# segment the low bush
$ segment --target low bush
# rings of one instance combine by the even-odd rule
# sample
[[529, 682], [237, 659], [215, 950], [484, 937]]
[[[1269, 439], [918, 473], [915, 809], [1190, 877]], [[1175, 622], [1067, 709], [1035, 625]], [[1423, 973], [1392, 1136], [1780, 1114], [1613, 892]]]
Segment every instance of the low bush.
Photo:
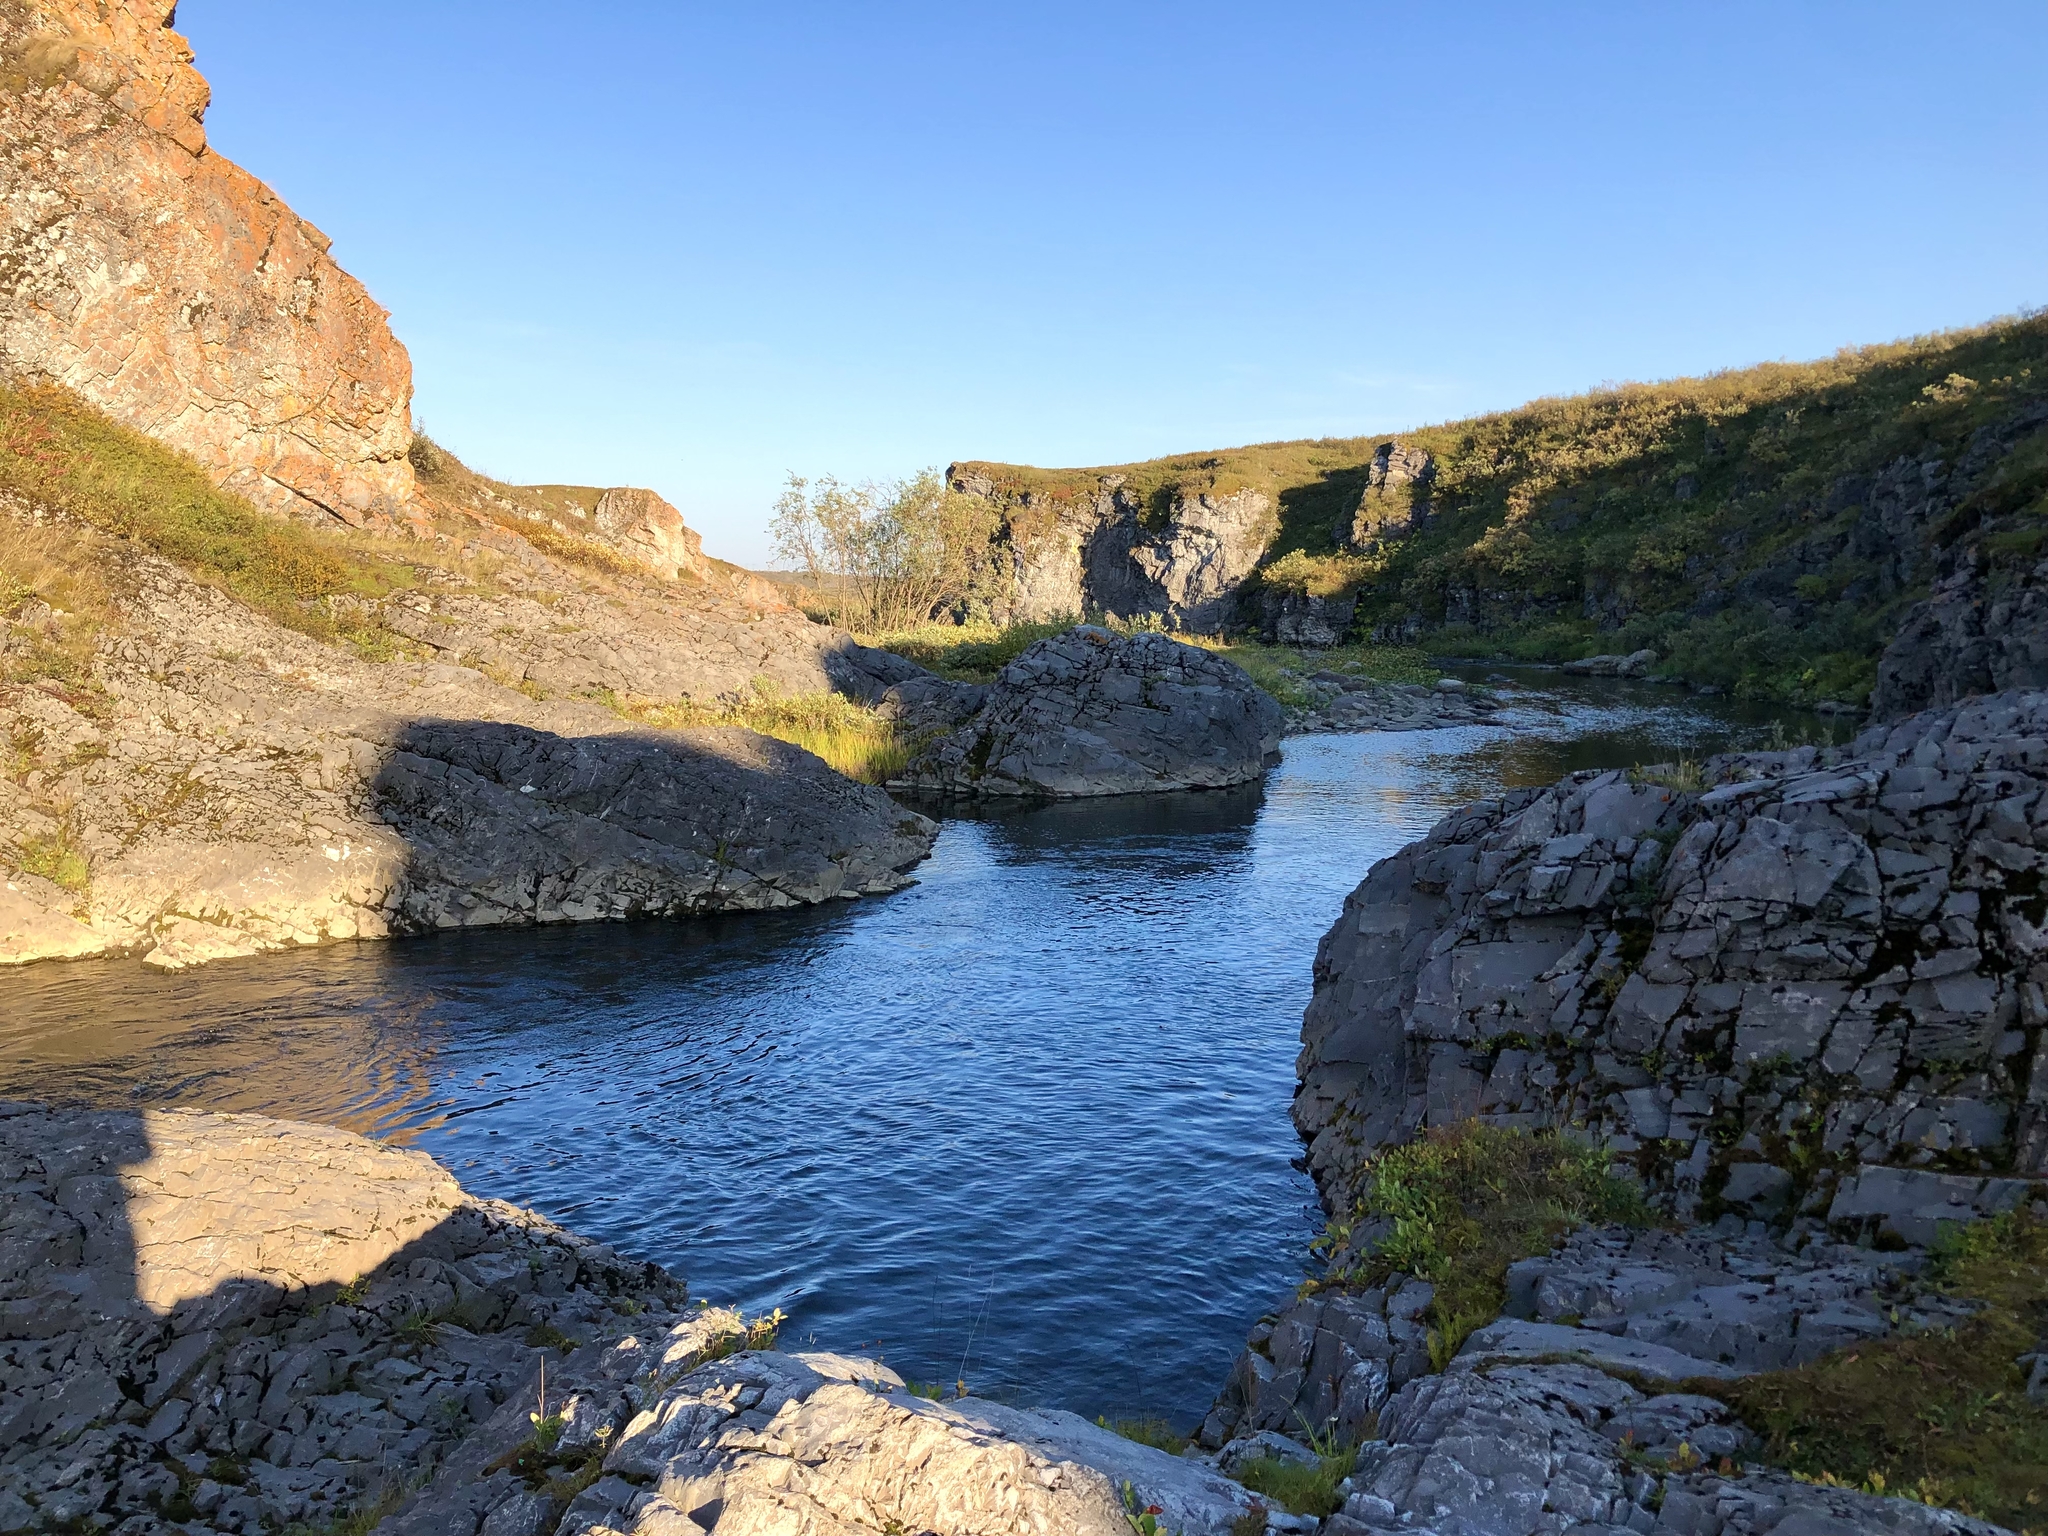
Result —
[[873, 708], [830, 692], [783, 694], [762, 679], [747, 698], [711, 704], [683, 700], [665, 703], [633, 703], [607, 697], [606, 702], [625, 717], [666, 728], [701, 726], [737, 726], [802, 747], [844, 775], [860, 782], [879, 784], [901, 773], [910, 760], [911, 745], [899, 732], [895, 722]]

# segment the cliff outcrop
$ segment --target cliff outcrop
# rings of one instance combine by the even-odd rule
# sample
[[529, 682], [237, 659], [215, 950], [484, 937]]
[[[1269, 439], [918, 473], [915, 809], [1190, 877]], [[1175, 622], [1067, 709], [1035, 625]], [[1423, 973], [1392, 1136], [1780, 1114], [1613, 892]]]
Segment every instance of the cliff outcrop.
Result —
[[1215, 632], [1236, 621], [1238, 593], [1279, 529], [1273, 500], [1260, 489], [1175, 488], [1159, 496], [1140, 497], [1117, 475], [1102, 475], [1088, 491], [1059, 497], [1033, 488], [1013, 494], [977, 466], [953, 465], [946, 472], [952, 490], [992, 500], [1004, 509], [997, 540], [998, 594], [993, 605], [1006, 622], [1036, 622], [1088, 615], [1153, 616], [1178, 631]]
[[2040, 886], [2048, 854], [2048, 693], [2003, 694], [1866, 731], [1848, 751], [1767, 754], [1710, 761], [1701, 784], [1592, 772], [1467, 808], [1371, 871], [1317, 951], [1315, 993], [1305, 1017], [1295, 1117], [1326, 1195], [1339, 1208], [1355, 1197], [1358, 1168], [1375, 1147], [1473, 1116], [1524, 1125], [1579, 1125], [1632, 1155], [1650, 1186], [1683, 1217], [1738, 1215], [1928, 1243], [1939, 1220], [2008, 1209], [2048, 1174], [2048, 960]]
[[171, 1], [14, 0], [0, 10], [0, 354], [15, 374], [56, 380], [119, 420], [191, 455], [223, 486], [271, 511], [358, 526], [403, 520], [412, 497], [409, 359], [366, 290], [331, 258], [328, 240], [254, 177], [209, 149], [202, 121], [209, 94], [172, 22]]
[[[635, 593], [565, 592], [551, 579], [526, 596], [480, 594], [455, 571], [440, 572], [457, 618], [442, 619], [423, 593], [391, 625], [425, 634], [414, 659], [370, 660], [271, 621], [161, 559], [108, 539], [95, 544], [121, 608], [82, 679], [15, 686], [6, 692], [10, 773], [0, 777], [0, 961], [140, 950], [154, 964], [172, 967], [299, 944], [467, 926], [653, 916], [785, 906], [898, 889], [931, 845], [933, 826], [791, 745], [730, 728], [652, 730], [587, 699], [595, 679], [741, 687], [763, 657], [676, 645], [675, 634], [630, 624]], [[494, 633], [493, 613], [524, 602], [542, 616], [519, 637]], [[459, 665], [458, 635], [474, 632], [494, 648]], [[553, 698], [529, 681], [538, 673], [586, 693]], [[818, 687], [826, 684], [823, 650], [782, 654], [807, 657]], [[885, 683], [857, 669], [857, 652], [843, 664], [877, 692]], [[35, 621], [4, 632], [32, 646]], [[490, 678], [483, 667], [524, 682], [527, 692]], [[728, 627], [760, 644], [763, 625]], [[521, 658], [517, 644], [554, 648]]]
[[1240, 668], [1199, 648], [1151, 632], [1121, 636], [1093, 625], [1080, 625], [1031, 646], [1002, 670], [965, 721], [930, 744], [891, 786], [977, 796], [1067, 798], [1230, 786], [1257, 778], [1276, 757], [1284, 711]]

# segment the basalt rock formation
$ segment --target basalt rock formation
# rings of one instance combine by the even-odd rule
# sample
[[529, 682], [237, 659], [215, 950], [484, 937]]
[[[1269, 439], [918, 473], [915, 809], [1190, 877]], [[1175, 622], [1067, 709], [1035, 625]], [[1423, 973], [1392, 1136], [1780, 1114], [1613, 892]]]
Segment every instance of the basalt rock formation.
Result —
[[331, 259], [328, 240], [255, 178], [209, 149], [201, 119], [210, 94], [172, 22], [172, 0], [12, 0], [0, 10], [0, 355], [13, 373], [56, 380], [116, 418], [192, 455], [221, 484], [268, 510], [355, 525], [404, 520], [412, 494], [409, 359], [366, 290]]
[[1278, 748], [1283, 710], [1238, 667], [1196, 647], [1148, 632], [1125, 636], [1084, 624], [1031, 646], [1001, 671], [970, 718], [932, 744], [894, 783], [910, 788], [956, 794], [1064, 798], [1227, 786], [1259, 777]]
[[1327, 1197], [1343, 1207], [1372, 1148], [1473, 1116], [1526, 1125], [1577, 1124], [1633, 1155], [1650, 1185], [1682, 1216], [1742, 1215], [1929, 1242], [1937, 1219], [2009, 1208], [2048, 1173], [2048, 955], [2040, 884], [2048, 847], [2048, 693], [1998, 695], [1869, 730], [1848, 751], [1765, 754], [1709, 762], [1710, 788], [1595, 772], [1469, 807], [1371, 871], [1319, 948], [1294, 1114]]
[[1090, 494], [1057, 499], [1035, 489], [1008, 498], [995, 480], [971, 466], [948, 468], [947, 481], [954, 490], [986, 498], [1004, 507], [997, 549], [1007, 591], [995, 602], [999, 617], [1011, 622], [1036, 622], [1104, 613], [1130, 618], [1151, 615], [1175, 629], [1198, 632], [1218, 631], [1237, 618], [1237, 595], [1279, 528], [1271, 497], [1256, 489], [1177, 491], [1157, 510], [1126, 489], [1122, 476], [1104, 475]]

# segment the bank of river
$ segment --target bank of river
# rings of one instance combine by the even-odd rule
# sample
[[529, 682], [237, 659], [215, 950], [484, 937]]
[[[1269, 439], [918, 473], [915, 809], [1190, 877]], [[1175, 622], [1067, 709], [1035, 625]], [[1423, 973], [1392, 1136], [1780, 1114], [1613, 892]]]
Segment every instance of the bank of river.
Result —
[[1633, 684], [1584, 684], [1563, 709], [1522, 711], [1529, 728], [1295, 738], [1263, 786], [1207, 794], [952, 814], [917, 887], [890, 898], [753, 918], [462, 934], [306, 951], [161, 976], [128, 961], [32, 967], [0, 979], [0, 1094], [117, 1106], [175, 1103], [326, 1121], [427, 1149], [475, 1191], [519, 1202], [687, 1275], [693, 1294], [793, 1316], [792, 1338], [879, 1352], [907, 1376], [1086, 1412], [1200, 1414], [1253, 1319], [1293, 1287], [1318, 1216], [1287, 1113], [1314, 945], [1367, 867], [1463, 802], [1580, 767], [1650, 761], [1761, 740], [1766, 724], [1736, 707]]

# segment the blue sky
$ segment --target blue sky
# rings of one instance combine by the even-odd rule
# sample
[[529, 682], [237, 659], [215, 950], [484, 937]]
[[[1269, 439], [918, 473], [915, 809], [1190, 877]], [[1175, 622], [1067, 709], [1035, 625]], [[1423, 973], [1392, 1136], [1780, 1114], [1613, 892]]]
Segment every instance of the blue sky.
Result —
[[2038, 0], [1956, 0], [1950, 4], [1143, 4], [584, 4], [185, 0], [177, 17], [214, 89], [211, 138], [334, 238], [336, 255], [387, 308], [414, 361], [421, 424], [476, 467], [507, 479], [650, 485], [670, 497], [726, 558], [765, 562], [767, 511], [786, 472], [885, 478], [962, 457], [1074, 466], [1291, 437], [1385, 432], [1622, 379], [1667, 377], [1973, 322], [2048, 300], [2048, 17]]

